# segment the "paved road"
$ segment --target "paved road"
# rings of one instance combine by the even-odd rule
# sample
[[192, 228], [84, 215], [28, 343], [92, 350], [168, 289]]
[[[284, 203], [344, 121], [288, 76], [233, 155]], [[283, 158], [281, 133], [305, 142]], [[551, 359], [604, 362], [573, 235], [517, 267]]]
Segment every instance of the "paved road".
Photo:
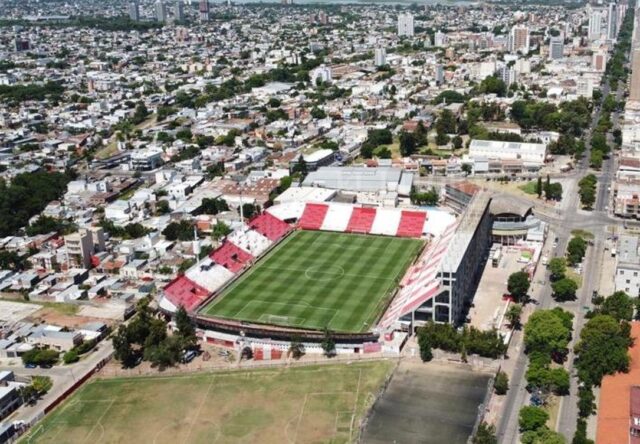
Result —
[[30, 376], [39, 375], [52, 377], [53, 383], [53, 387], [45, 396], [34, 405], [30, 406], [23, 406], [14, 413], [9, 419], [12, 420], [20, 420], [30, 423], [36, 418], [42, 415], [45, 408], [47, 406], [64, 393], [80, 379], [95, 368], [99, 362], [108, 358], [113, 354], [113, 348], [110, 340], [105, 340], [100, 343], [95, 350], [76, 364], [68, 366], [55, 366], [49, 369], [28, 369], [21, 366], [0, 366], [0, 370], [10, 370], [19, 376]]
[[[568, 356], [567, 367], [572, 373], [570, 394], [562, 399], [557, 426], [557, 431], [563, 434], [568, 442], [573, 438], [576, 422], [578, 418], [577, 398], [577, 380], [573, 366], [574, 360], [573, 348], [585, 323], [585, 317], [587, 307], [591, 307], [590, 300], [594, 290], [598, 290], [600, 283], [605, 241], [607, 236], [603, 222], [608, 219], [611, 224], [621, 224], [621, 221], [608, 217], [610, 194], [610, 187], [616, 171], [616, 156], [612, 154], [609, 158], [604, 161], [601, 172], [598, 176], [598, 189], [593, 213], [587, 219], [597, 219], [598, 223], [590, 231], [595, 234], [594, 245], [589, 252], [585, 262], [582, 286], [578, 293], [578, 300], [570, 304], [565, 304], [566, 308], [571, 310], [575, 315], [573, 340], [569, 347], [570, 352]], [[612, 121], [615, 128], [618, 122], [619, 113], [612, 113]], [[617, 100], [621, 99], [624, 87], [620, 86], [616, 93]]]
[[[615, 158], [613, 156], [603, 163], [594, 211], [587, 216], [580, 211], [578, 193], [565, 194], [566, 203], [564, 211], [549, 211], [545, 208], [535, 214], [550, 223], [553, 234], [558, 239], [556, 248], [552, 250], [550, 257], [563, 256], [573, 229], [587, 229], [595, 234], [594, 247], [590, 248], [583, 267], [583, 284], [577, 295], [577, 300], [569, 303], [557, 304], [552, 298], [550, 285], [545, 285], [540, 291], [536, 310], [551, 308], [558, 305], [574, 313], [574, 339], [578, 337], [584, 322], [585, 307], [589, 306], [592, 292], [599, 283], [603, 245], [606, 236], [605, 229], [608, 224], [620, 223], [603, 212], [608, 205], [609, 196], [608, 187], [615, 170]], [[511, 386], [504, 404], [504, 414], [497, 426], [497, 436], [501, 444], [518, 444], [518, 415], [520, 408], [528, 402], [528, 394], [525, 389], [526, 383], [524, 378], [527, 364], [527, 358], [524, 352], [524, 347], [520, 347], [519, 352], [514, 358], [516, 363], [511, 380]], [[571, 381], [571, 393], [562, 400], [557, 426], [557, 430], [570, 442], [574, 434], [577, 417], [577, 384], [574, 376]], [[588, 172], [591, 147], [587, 136], [587, 148], [583, 159], [577, 163], [575, 172], [568, 177], [576, 182]], [[591, 128], [595, 128], [601, 115], [600, 106], [592, 115]], [[568, 357], [567, 368], [572, 369], [574, 357], [572, 350]], [[609, 86], [605, 85], [602, 91], [605, 98], [609, 93]], [[549, 273], [544, 270], [545, 281], [549, 283]], [[520, 334], [515, 340], [521, 340]], [[570, 350], [574, 349], [571, 343]]]

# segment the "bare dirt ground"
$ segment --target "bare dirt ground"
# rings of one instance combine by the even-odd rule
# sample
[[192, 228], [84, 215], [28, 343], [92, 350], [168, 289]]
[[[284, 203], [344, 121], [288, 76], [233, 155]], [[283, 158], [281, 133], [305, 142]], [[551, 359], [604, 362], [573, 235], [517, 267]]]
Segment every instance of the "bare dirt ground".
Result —
[[424, 364], [416, 360], [406, 360], [401, 362], [385, 392], [375, 405], [365, 430], [362, 442], [369, 444], [386, 444], [391, 443], [414, 444], [466, 444], [471, 433], [478, 413], [478, 408], [483, 401], [487, 392], [490, 375], [464, 369], [458, 366], [435, 364]]

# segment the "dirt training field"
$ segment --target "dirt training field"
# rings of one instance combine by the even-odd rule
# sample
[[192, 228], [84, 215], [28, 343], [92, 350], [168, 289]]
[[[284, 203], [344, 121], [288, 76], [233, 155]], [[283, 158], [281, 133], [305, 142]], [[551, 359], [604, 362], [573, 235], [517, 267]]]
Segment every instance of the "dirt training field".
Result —
[[343, 443], [350, 442], [356, 438], [361, 419], [394, 364], [390, 361], [375, 361], [364, 363], [200, 374], [187, 376], [99, 379], [89, 383], [36, 426], [21, 442], [30, 443], [221, 443], [315, 443], [322, 442]]
[[478, 406], [482, 403], [487, 391], [489, 375], [451, 366], [431, 363], [426, 365], [416, 362], [403, 361], [395, 372], [390, 384], [376, 405], [363, 437], [363, 442], [369, 444], [386, 444], [394, 442], [405, 444], [466, 444], [472, 432], [478, 411]]

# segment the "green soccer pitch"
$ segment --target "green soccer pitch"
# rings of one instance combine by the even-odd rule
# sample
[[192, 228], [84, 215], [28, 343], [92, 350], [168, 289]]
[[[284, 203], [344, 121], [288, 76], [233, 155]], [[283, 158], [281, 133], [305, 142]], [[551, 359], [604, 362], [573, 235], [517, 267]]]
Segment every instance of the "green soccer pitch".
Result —
[[219, 296], [201, 310], [202, 315], [260, 323], [311, 329], [328, 329], [335, 332], [358, 333], [371, 330], [406, 270], [423, 244], [422, 240], [314, 231], [296, 231], [264, 257]]

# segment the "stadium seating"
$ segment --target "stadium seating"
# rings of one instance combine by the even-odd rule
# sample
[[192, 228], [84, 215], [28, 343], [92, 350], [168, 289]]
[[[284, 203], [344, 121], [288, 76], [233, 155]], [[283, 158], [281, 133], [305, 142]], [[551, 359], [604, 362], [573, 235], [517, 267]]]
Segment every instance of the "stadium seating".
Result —
[[238, 229], [227, 236], [227, 240], [231, 242], [248, 253], [255, 257], [259, 256], [273, 244], [269, 239], [256, 231], [248, 229], [248, 227], [244, 227], [244, 229]]
[[376, 216], [373, 222], [370, 233], [373, 234], [392, 236], [396, 235], [401, 217], [401, 212], [395, 209], [379, 208], [376, 213]]
[[218, 248], [211, 253], [210, 256], [216, 263], [222, 265], [233, 273], [237, 273], [242, 270], [243, 267], [253, 259], [253, 256], [237, 246], [230, 242], [225, 242]]
[[425, 223], [426, 213], [419, 211], [402, 211], [400, 220], [396, 236], [401, 237], [421, 237]]
[[266, 212], [257, 216], [248, 222], [249, 227], [255, 230], [262, 235], [273, 241], [279, 240], [281, 238], [292, 229], [287, 223], [277, 218]]
[[299, 227], [303, 229], [310, 230], [319, 230], [323, 224], [326, 215], [329, 209], [329, 206], [325, 204], [321, 204], [307, 203], [304, 211], [301, 217], [298, 222]]
[[353, 205], [343, 204], [333, 204], [330, 205], [320, 229], [324, 231], [330, 231], [345, 232], [349, 223], [353, 209]]
[[164, 289], [164, 296], [168, 299], [171, 304], [177, 308], [181, 305], [188, 311], [192, 310], [205, 300], [209, 296], [210, 292], [206, 289], [197, 284], [183, 275], [181, 275], [169, 283]]
[[216, 264], [210, 257], [207, 257], [191, 268], [185, 273], [185, 276], [194, 282], [196, 282], [211, 293], [215, 292], [235, 276], [235, 274], [221, 265]]
[[395, 321], [419, 308], [423, 303], [437, 295], [440, 290], [440, 280], [437, 276], [448, 246], [452, 239], [457, 225], [455, 223], [450, 225], [440, 237], [435, 239], [425, 250], [422, 255], [400, 283], [402, 287], [399, 293], [394, 299], [380, 321], [380, 327], [389, 328]]
[[369, 233], [373, 224], [374, 220], [376, 216], [376, 208], [366, 208], [354, 207], [352, 214], [346, 229], [347, 232], [356, 233]]

